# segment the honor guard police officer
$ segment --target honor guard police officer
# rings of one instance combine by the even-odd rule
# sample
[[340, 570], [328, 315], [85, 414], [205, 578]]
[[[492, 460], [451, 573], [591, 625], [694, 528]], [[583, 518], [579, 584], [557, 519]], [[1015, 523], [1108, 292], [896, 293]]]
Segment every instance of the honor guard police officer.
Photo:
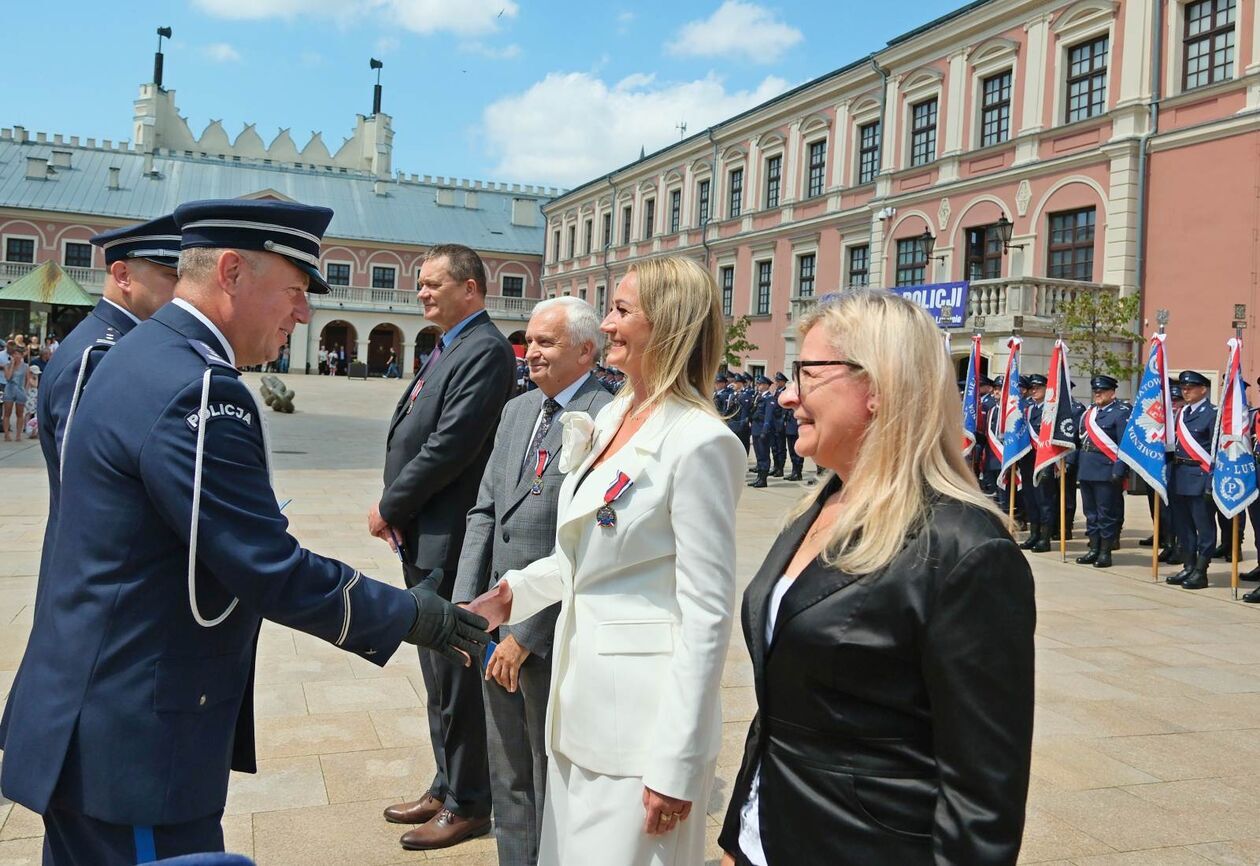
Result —
[[755, 488], [764, 488], [768, 486], [767, 480], [771, 469], [771, 438], [772, 413], [775, 403], [770, 389], [773, 383], [771, 379], [760, 374], [756, 379], [756, 390], [750, 416], [751, 432], [754, 450], [756, 455], [756, 479], [747, 486]]
[[91, 238], [91, 243], [103, 250], [106, 268], [103, 296], [91, 313], [70, 332], [47, 364], [41, 377], [37, 400], [39, 439], [49, 478], [49, 509], [41, 558], [41, 573], [51, 552], [57, 533], [63, 441], [72, 421], [73, 412], [93, 367], [117, 341], [171, 300], [174, 292], [181, 236], [171, 215], [158, 219], [105, 232]]
[[1123, 505], [1122, 481], [1126, 466], [1118, 458], [1118, 444], [1129, 416], [1129, 409], [1114, 398], [1118, 380], [1101, 374], [1090, 380], [1094, 403], [1083, 414], [1080, 434], [1079, 483], [1089, 542], [1089, 551], [1075, 560], [1081, 564], [1091, 564], [1100, 569], [1112, 566], [1112, 549], [1119, 530]]
[[253, 673], [262, 617], [295, 627], [383, 666], [403, 640], [479, 658], [485, 644], [484, 621], [440, 599], [374, 581], [344, 564], [306, 551], [288, 534], [271, 485], [267, 436], [260, 408], [234, 367], [273, 359], [297, 323], [309, 320], [306, 291], [328, 291], [317, 269], [320, 240], [332, 211], [281, 202], [214, 201], [183, 204], [174, 214], [183, 236], [177, 296], [104, 356], [81, 399], [65, 447], [61, 507], [59, 535], [39, 582], [41, 600], [0, 731], [4, 754], [0, 783], [3, 794], [44, 816], [44, 866], [129, 864], [223, 848], [221, 825], [230, 769], [254, 771]]
[[1189, 589], [1200, 589], [1208, 586], [1207, 572], [1216, 544], [1216, 524], [1213, 505], [1208, 498], [1211, 494], [1212, 442], [1216, 419], [1216, 409], [1207, 398], [1211, 380], [1197, 372], [1188, 370], [1180, 373], [1179, 382], [1186, 405], [1175, 416], [1175, 451], [1172, 470], [1171, 511], [1185, 559], [1182, 570], [1166, 578], [1166, 582]]

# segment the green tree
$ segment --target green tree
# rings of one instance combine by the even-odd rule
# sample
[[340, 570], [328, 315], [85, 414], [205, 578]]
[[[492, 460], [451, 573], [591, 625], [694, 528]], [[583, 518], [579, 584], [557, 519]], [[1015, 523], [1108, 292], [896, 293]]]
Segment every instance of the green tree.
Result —
[[1091, 377], [1102, 374], [1111, 376], [1122, 381], [1130, 378], [1142, 367], [1133, 349], [1139, 339], [1133, 330], [1140, 303], [1139, 295], [1135, 294], [1123, 298], [1108, 292], [1083, 290], [1061, 308], [1064, 315], [1065, 337], [1072, 349], [1077, 370]]
[[758, 350], [758, 346], [747, 339], [747, 330], [750, 324], [748, 316], [742, 316], [728, 323], [726, 334], [726, 340], [724, 362], [728, 369], [742, 366], [744, 354]]

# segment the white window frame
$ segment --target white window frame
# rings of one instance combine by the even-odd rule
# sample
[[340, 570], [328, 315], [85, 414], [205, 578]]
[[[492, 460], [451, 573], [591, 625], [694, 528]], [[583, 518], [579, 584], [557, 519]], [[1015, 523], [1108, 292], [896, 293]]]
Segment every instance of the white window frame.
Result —
[[[775, 259], [773, 247], [751, 250], [750, 259], [751, 263], [749, 283], [748, 316], [756, 318], [768, 318], [773, 316], [774, 270]], [[758, 283], [760, 268], [762, 263], [768, 263], [770, 267], [770, 286], [768, 312], [762, 313], [757, 310], [757, 304], [759, 293], [759, 287]]]
[[[802, 202], [823, 198], [830, 190], [828, 168], [836, 156], [831, 134], [832, 125], [829, 119], [816, 115], [806, 123], [802, 125], [800, 143], [800, 172], [797, 180], [799, 193], [795, 197], [795, 201]], [[816, 195], [810, 195], [809, 188], [810, 166], [809, 161], [811, 147], [820, 142], [824, 142], [823, 181], [822, 190]]]
[[[355, 270], [355, 265], [354, 261], [344, 260], [325, 259], [322, 264], [321, 273], [326, 280], [328, 279], [328, 273], [327, 266], [332, 264], [347, 265], [349, 268], [349, 281], [346, 285], [347, 288], [353, 285], [353, 277]], [[330, 286], [339, 284], [334, 284], [330, 283]]]
[[[1236, 81], [1239, 77], [1241, 38], [1244, 19], [1242, 0], [1236, 6], [1234, 27], [1235, 31], [1235, 44], [1232, 75], [1227, 79], [1190, 90], [1183, 88], [1185, 18], [1187, 7], [1198, 0], [1173, 0], [1172, 8], [1173, 14], [1169, 15], [1166, 24], [1165, 44], [1169, 47], [1166, 65], [1166, 79], [1163, 92], [1171, 96], [1205, 91]], [[1253, 6], [1251, 16], [1260, 15], [1260, 6]], [[1260, 51], [1260, 45], [1253, 46], [1253, 55]]]
[[867, 247], [867, 287], [871, 286], [872, 267], [871, 250], [871, 239], [867, 238], [855, 238], [841, 245], [842, 288], [846, 289], [852, 287], [851, 262], [851, 249], [858, 247]]
[[38, 257], [40, 249], [40, 237], [37, 235], [33, 236], [29, 235], [13, 233], [6, 233], [0, 236], [0, 252], [3, 256], [3, 261], [8, 262], [8, 241], [11, 239], [23, 239], [33, 241], [32, 260], [31, 265], [39, 264]]
[[[863, 102], [861, 110], [853, 112], [850, 117], [852, 146], [852, 157], [846, 169], [849, 173], [848, 177], [842, 179], [842, 186], [857, 187], [875, 183], [881, 171], [885, 140], [885, 131], [879, 103], [873, 100], [869, 102]], [[880, 137], [881, 145], [874, 179], [867, 181], [860, 181], [861, 155], [861, 128], [873, 122], [880, 122]]]
[[[912, 74], [906, 87], [901, 94], [903, 119], [902, 146], [902, 170], [925, 170], [940, 161], [942, 148], [942, 123], [948, 120], [946, 113], [949, 109], [944, 100], [943, 83], [943, 74], [934, 69], [922, 69]], [[934, 155], [928, 162], [917, 165], [911, 165], [913, 138], [913, 111], [915, 106], [934, 98], [937, 103]], [[881, 128], [881, 141], [887, 144]]]
[[[73, 244], [89, 247], [89, 263], [88, 268], [94, 267], [95, 255], [95, 249], [88, 240], [62, 239], [61, 244], [61, 252], [59, 264], [63, 267], [72, 267], [69, 265], [65, 264], [68, 245]], [[73, 266], [77, 268], [82, 266]]]
[[[802, 258], [806, 256], [814, 256], [814, 285], [813, 294], [807, 297], [817, 298], [820, 294], [818, 279], [818, 245], [816, 240], [811, 240], [810, 242], [799, 246], [793, 246], [792, 257], [793, 266], [791, 299], [798, 299], [802, 297], [800, 290], [800, 263]], [[772, 293], [773, 291], [773, 276], [772, 278]], [[773, 298], [770, 306], [773, 308]]]
[[[759, 145], [760, 168], [756, 200], [759, 210], [769, 210], [771, 206], [768, 200], [767, 189], [769, 160], [776, 157], [780, 159], [779, 170], [779, 189], [778, 202], [773, 208], [782, 208], [788, 193], [788, 162], [785, 141], [781, 135], [776, 134], [766, 137], [764, 145]], [[748, 177], [746, 169], [744, 185], [747, 190]]]
[[969, 62], [970, 66], [972, 111], [970, 140], [972, 149], [982, 148], [984, 106], [983, 101], [983, 86], [985, 79], [1004, 72], [1009, 72], [1011, 79], [1011, 93], [1008, 138], [1000, 144], [990, 145], [995, 147], [1013, 143], [1019, 132], [1015, 107], [1015, 98], [1018, 92], [1018, 65], [1019, 43], [1003, 38], [995, 38], [981, 46], [973, 53]]
[[381, 264], [370, 262], [368, 264], [368, 280], [370, 289], [381, 290], [385, 290], [385, 287], [378, 287], [374, 285], [374, 276], [373, 271], [377, 268], [388, 268], [393, 271], [394, 276], [392, 290], [398, 291], [398, 275], [400, 269], [398, 265], [390, 264]]
[[1114, 0], [1082, 0], [1078, 4], [1065, 11], [1051, 29], [1051, 35], [1054, 41], [1054, 102], [1052, 112], [1052, 128], [1069, 125], [1066, 120], [1067, 83], [1069, 68], [1068, 59], [1071, 48], [1105, 35], [1108, 39], [1108, 60], [1103, 113], [1072, 124], [1098, 122], [1109, 114], [1111, 98], [1119, 69], [1114, 62], [1117, 47], [1115, 33], [1117, 11], [1120, 4]]
[[518, 278], [522, 280], [520, 298], [528, 298], [529, 277], [528, 273], [524, 273], [513, 270], [509, 271], [505, 270], [498, 274], [499, 297], [518, 297], [505, 295], [503, 282], [506, 277]]
[[[684, 197], [684, 190], [681, 183], [675, 183], [665, 189], [665, 198], [668, 212], [665, 224], [665, 231], [659, 233], [663, 235], [669, 235], [676, 234], [686, 229]], [[676, 192], [679, 197], [678, 222], [677, 228], [672, 225], [672, 197]]]
[[737, 255], [732, 252], [718, 257], [715, 263], [714, 277], [719, 291], [719, 303], [724, 316], [728, 316], [722, 302], [723, 286], [721, 276], [722, 269], [728, 267], [732, 269], [731, 306], [729, 316], [734, 319], [737, 308], [736, 299], [738, 288], [738, 262]]

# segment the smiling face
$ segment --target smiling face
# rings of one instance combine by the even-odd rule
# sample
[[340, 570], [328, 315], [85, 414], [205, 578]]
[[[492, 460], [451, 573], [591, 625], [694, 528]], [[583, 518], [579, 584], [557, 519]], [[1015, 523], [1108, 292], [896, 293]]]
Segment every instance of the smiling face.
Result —
[[590, 342], [574, 344], [568, 325], [568, 314], [563, 307], [553, 307], [532, 315], [527, 327], [525, 360], [528, 365], [531, 379], [547, 397], [554, 397], [589, 370], [594, 359], [594, 345]]
[[619, 283], [613, 295], [611, 308], [599, 328], [609, 337], [605, 363], [616, 368], [632, 381], [643, 381], [643, 354], [649, 340], [652, 329], [639, 304], [638, 280], [635, 272], [630, 272]]
[[[233, 294], [232, 333], [228, 334], [239, 365], [245, 366], [263, 363], [275, 359], [297, 325], [310, 321], [310, 309], [306, 292], [310, 278], [282, 256], [270, 253], [252, 252], [248, 260], [241, 258], [236, 277], [237, 289]], [[229, 250], [224, 256], [235, 254]]]
[[1181, 389], [1184, 401], [1187, 405], [1196, 403], [1206, 395], [1208, 390], [1206, 386], [1195, 384], [1182, 384]]
[[[854, 465], [866, 430], [871, 423], [877, 403], [865, 375], [844, 366], [803, 366], [800, 373], [801, 393], [794, 382], [779, 394], [778, 402], [782, 407], [792, 412], [798, 424], [798, 437], [794, 448], [799, 456], [812, 458], [819, 466], [839, 472]], [[847, 358], [834, 344], [822, 325], [814, 325], [805, 336], [801, 346], [801, 361], [833, 361]]]

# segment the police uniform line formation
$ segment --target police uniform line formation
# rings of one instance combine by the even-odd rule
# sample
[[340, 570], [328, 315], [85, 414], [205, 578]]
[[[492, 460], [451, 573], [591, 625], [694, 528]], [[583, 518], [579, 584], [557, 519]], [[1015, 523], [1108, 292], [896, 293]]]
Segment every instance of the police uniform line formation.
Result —
[[[1168, 454], [1169, 504], [1165, 505], [1151, 490], [1146, 493], [1149, 509], [1160, 508], [1160, 537], [1141, 540], [1139, 546], [1161, 545], [1158, 561], [1183, 567], [1165, 578], [1166, 583], [1193, 590], [1209, 587], [1208, 570], [1213, 558], [1229, 558], [1230, 521], [1220, 514], [1212, 500], [1212, 447], [1218, 409], [1209, 401], [1210, 379], [1189, 369], [1168, 383], [1173, 412], [1175, 450]], [[1145, 486], [1118, 457], [1119, 447], [1133, 405], [1116, 397], [1118, 381], [1104, 374], [1091, 379], [1092, 405], [1087, 407], [1071, 397], [1077, 449], [1068, 453], [1060, 465], [1065, 473], [1067, 538], [1072, 540], [1078, 488], [1090, 547], [1075, 562], [1100, 568], [1111, 567], [1124, 521], [1125, 484]], [[1020, 547], [1035, 553], [1051, 551], [1051, 541], [1059, 537], [1060, 483], [1056, 473], [1045, 472], [1037, 484], [1032, 484], [1035, 452], [1045, 405], [1046, 376], [1035, 374], [1021, 377], [1017, 387], [1035, 447], [1017, 464], [1022, 483], [1016, 495], [1016, 515], [1028, 525], [1029, 535]], [[976, 465], [982, 489], [994, 496], [1004, 509], [1009, 507], [1009, 491], [1001, 475], [1001, 447], [997, 432], [999, 401], [993, 392], [1002, 386], [1002, 379], [979, 378], [980, 410], [984, 415]], [[1247, 510], [1260, 555], [1260, 504], [1257, 500]], [[1260, 409], [1251, 409], [1249, 432], [1253, 448], [1260, 444]], [[1246, 581], [1260, 581], [1259, 565], [1239, 576]], [[1242, 596], [1248, 603], [1260, 603], [1260, 587]]]
[[264, 617], [318, 637], [380, 666], [405, 642], [434, 649], [454, 660], [483, 657], [487, 622], [427, 590], [398, 588], [301, 547], [290, 534], [273, 490], [266, 419], [236, 368], [273, 359], [297, 322], [310, 318], [305, 294], [329, 291], [318, 266], [320, 242], [333, 211], [288, 202], [224, 200], [186, 203], [170, 216], [96, 236], [109, 268], [104, 300], [66, 338], [46, 369], [38, 398], [40, 444], [49, 470], [50, 505], [29, 640], [0, 723], [0, 791], [43, 817], [45, 865], [138, 863], [193, 851], [223, 851], [221, 819], [231, 770], [255, 771], [253, 711], [255, 655]]
[[[792, 411], [780, 405], [779, 400], [789, 381], [783, 372], [776, 373], [775, 378], [743, 372], [718, 373], [713, 399], [718, 412], [726, 421], [728, 428], [737, 435], [747, 454], [751, 448], [756, 457], [755, 478], [747, 486], [754, 488], [767, 488], [770, 476], [790, 481], [803, 481], [803, 458], [797, 455], [794, 447], [798, 434], [797, 421]], [[789, 458], [791, 466], [790, 474], [784, 475]]]

